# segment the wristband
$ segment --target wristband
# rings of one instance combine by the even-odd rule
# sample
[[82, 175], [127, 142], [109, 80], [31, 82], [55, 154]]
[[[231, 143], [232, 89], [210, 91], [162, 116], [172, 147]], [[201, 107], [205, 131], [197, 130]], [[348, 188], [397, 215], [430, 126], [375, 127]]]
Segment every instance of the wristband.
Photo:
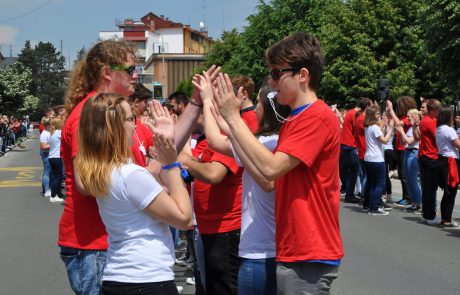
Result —
[[168, 170], [172, 168], [177, 167], [182, 168], [182, 166], [180, 162], [175, 162], [168, 165], [165, 165], [161, 167], [164, 170]]
[[168, 170], [172, 168], [177, 167], [180, 169], [180, 173], [182, 178], [184, 181], [189, 178], [189, 175], [186, 169], [183, 168], [181, 163], [179, 162], [175, 162], [168, 165], [161, 166], [162, 170]]
[[198, 107], [201, 108], [203, 107], [203, 104], [199, 104], [194, 101], [195, 100], [190, 100], [189, 102], [193, 105]]

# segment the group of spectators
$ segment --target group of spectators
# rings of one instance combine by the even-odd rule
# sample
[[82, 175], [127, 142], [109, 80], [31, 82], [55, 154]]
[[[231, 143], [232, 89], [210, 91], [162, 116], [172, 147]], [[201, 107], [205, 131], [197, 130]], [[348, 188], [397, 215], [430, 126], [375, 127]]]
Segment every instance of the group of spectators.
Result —
[[63, 203], [65, 195], [62, 188], [64, 173], [63, 164], [60, 153], [61, 139], [61, 131], [67, 116], [65, 107], [61, 105], [54, 108], [50, 108], [46, 110], [45, 115], [40, 122], [39, 128], [40, 135], [39, 139], [40, 145], [40, 155], [43, 163], [42, 186], [42, 195], [47, 198], [49, 198], [50, 203]]
[[27, 137], [29, 125], [29, 120], [24, 118], [25, 119], [19, 119], [13, 116], [1, 115], [0, 113], [0, 144], [1, 142], [0, 156], [6, 155], [7, 152], [11, 150], [15, 146], [19, 146], [20, 148], [24, 148], [22, 141]]
[[[396, 102], [397, 108], [395, 113], [392, 102], [388, 100], [385, 105], [379, 106], [367, 98], [359, 98], [355, 108], [347, 111], [342, 120], [342, 138], [340, 162], [340, 171], [342, 183], [341, 189], [344, 195], [344, 201], [348, 203], [358, 203], [371, 215], [388, 215], [392, 207], [387, 204], [394, 203], [390, 178], [394, 174], [393, 169], [397, 166], [397, 174], [401, 182], [402, 190], [402, 198], [394, 204], [405, 208], [409, 212], [422, 215], [422, 222], [449, 228], [459, 228], [458, 223], [452, 220], [452, 216], [459, 179], [458, 165], [460, 142], [455, 126], [454, 113], [450, 106], [444, 106], [436, 99], [422, 100], [419, 110], [415, 99], [409, 96], [402, 96]], [[438, 187], [444, 191], [441, 203], [440, 218], [436, 211], [436, 194]]]
[[193, 261], [197, 294], [329, 294], [343, 256], [343, 249], [339, 226], [340, 186], [338, 166], [340, 146], [340, 125], [332, 110], [316, 94], [324, 63], [318, 39], [299, 32], [284, 39], [267, 49], [266, 60], [270, 69], [268, 78], [259, 91], [254, 106], [255, 86], [251, 79], [242, 75], [231, 78], [215, 65], [193, 78], [194, 90], [190, 99], [179, 93], [173, 94], [168, 101], [169, 108], [154, 100], [148, 106], [147, 99], [152, 95], [137, 83], [136, 61], [132, 48], [123, 42], [101, 41], [89, 50], [85, 58], [76, 65], [70, 80], [66, 100], [68, 116], [61, 133], [61, 149], [66, 179], [66, 200], [59, 226], [60, 255], [65, 265], [72, 290], [77, 294], [158, 294], [177, 294], [181, 291], [174, 283], [174, 237], [178, 235], [170, 227], [188, 232], [189, 251]]

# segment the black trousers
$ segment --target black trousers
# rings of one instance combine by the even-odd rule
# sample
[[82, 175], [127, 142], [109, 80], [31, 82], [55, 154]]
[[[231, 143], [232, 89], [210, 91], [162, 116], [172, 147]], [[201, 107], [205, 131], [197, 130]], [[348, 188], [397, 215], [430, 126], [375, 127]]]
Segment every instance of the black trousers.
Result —
[[240, 229], [228, 232], [215, 234], [201, 234], [204, 248], [205, 264], [206, 290], [207, 295], [237, 295], [237, 290], [238, 274], [240, 263], [240, 259], [238, 256], [238, 252], [240, 237]]
[[108, 281], [103, 281], [102, 286], [102, 294], [105, 295], [178, 295], [178, 291], [174, 281], [155, 282], [149, 283], [127, 283]]
[[389, 171], [393, 170], [393, 163], [394, 151], [391, 149], [388, 149], [384, 150], [384, 155], [386, 171], [386, 179], [385, 192], [387, 195], [391, 195], [392, 193], [392, 186], [391, 181], [389, 175], [388, 176]]
[[398, 167], [398, 175], [401, 182], [402, 190], [402, 198], [407, 200], [411, 201], [410, 197], [408, 193], [406, 181], [403, 171], [403, 164], [404, 154], [404, 150], [395, 150]]
[[422, 206], [423, 218], [430, 220], [434, 219], [436, 215], [436, 193], [438, 185], [438, 161], [432, 159], [422, 155], [419, 159], [419, 165], [420, 177], [422, 196]]
[[[448, 157], [438, 156], [438, 183], [439, 187], [443, 189], [444, 191], [440, 206], [441, 212], [441, 217], [442, 221], [447, 222], [452, 222], [452, 214], [455, 203], [455, 200], [457, 192], [457, 184], [453, 187], [449, 186], [448, 181]], [[460, 168], [460, 163], [458, 159], [456, 161], [457, 165], [457, 169]]]

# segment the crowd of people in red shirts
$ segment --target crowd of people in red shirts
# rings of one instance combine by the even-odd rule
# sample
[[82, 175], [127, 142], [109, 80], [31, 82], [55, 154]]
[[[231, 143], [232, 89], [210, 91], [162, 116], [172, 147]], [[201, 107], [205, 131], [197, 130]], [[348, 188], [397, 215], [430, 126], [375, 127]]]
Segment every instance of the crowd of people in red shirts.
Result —
[[[396, 99], [397, 113], [393, 108], [393, 103], [389, 99], [384, 106], [380, 107], [367, 98], [359, 98], [355, 107], [344, 114], [336, 112], [342, 119], [342, 135], [340, 165], [342, 185], [341, 189], [346, 203], [359, 203], [371, 216], [388, 215], [392, 204], [406, 208], [407, 212], [422, 215], [422, 221], [432, 225], [440, 225], [447, 228], [459, 228], [458, 223], [452, 220], [452, 216], [459, 179], [458, 165], [460, 142], [457, 132], [454, 127], [458, 121], [450, 106], [444, 106], [436, 99], [422, 100], [419, 110], [415, 98], [404, 96]], [[402, 186], [402, 198], [396, 203], [393, 199], [390, 177], [396, 174], [395, 167]], [[440, 207], [440, 217], [436, 211], [436, 193], [438, 188], [444, 189]]]
[[[134, 52], [126, 43], [114, 41], [101, 41], [95, 45], [75, 68], [70, 81], [66, 101], [68, 116], [62, 129], [60, 154], [65, 168], [66, 200], [59, 228], [60, 257], [65, 264], [71, 288], [77, 294], [176, 294], [181, 290], [174, 285], [174, 230], [168, 229], [167, 225], [189, 231], [195, 265], [196, 294], [329, 294], [344, 255], [339, 223], [340, 185], [338, 164], [340, 151], [340, 122], [328, 105], [316, 95], [324, 65], [324, 60], [318, 39], [303, 33], [297, 33], [281, 40], [265, 51], [270, 76], [258, 93], [255, 106], [252, 99], [255, 95], [254, 82], [244, 75], [231, 78], [215, 65], [193, 78], [194, 89], [191, 99], [183, 99], [183, 94], [173, 94], [169, 100], [169, 110], [154, 100], [149, 107], [145, 98], [152, 95], [138, 84]], [[188, 186], [190, 197], [184, 198], [180, 176]]]

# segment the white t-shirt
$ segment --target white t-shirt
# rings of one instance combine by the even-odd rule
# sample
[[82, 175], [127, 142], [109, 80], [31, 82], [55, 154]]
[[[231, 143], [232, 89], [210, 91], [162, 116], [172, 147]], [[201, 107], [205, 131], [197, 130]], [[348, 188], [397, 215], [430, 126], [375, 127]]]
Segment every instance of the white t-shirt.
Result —
[[60, 158], [60, 154], [61, 136], [61, 130], [55, 130], [55, 132], [51, 135], [49, 139], [50, 149], [48, 158]]
[[[413, 148], [418, 149], [419, 147], [419, 141], [414, 141], [414, 143], [410, 144], [405, 143], [405, 147], [411, 149], [415, 149]], [[413, 132], [413, 127], [411, 127], [407, 130], [406, 135], [408, 137], [414, 137]]]
[[43, 130], [40, 135], [40, 143], [45, 143], [49, 144], [50, 137], [51, 135], [49, 131], [45, 130]]
[[97, 197], [99, 212], [108, 234], [108, 245], [106, 264], [101, 280], [110, 281], [137, 283], [168, 281], [174, 279], [173, 267], [174, 263], [174, 248], [170, 230], [167, 224], [154, 218], [143, 211], [159, 194], [163, 189], [149, 172], [144, 168], [134, 164], [126, 164], [113, 170], [111, 177], [111, 183], [107, 197]]
[[375, 125], [370, 126], [365, 128], [366, 150], [364, 160], [367, 162], [384, 162], [384, 154], [383, 145], [379, 138], [383, 135], [381, 130], [379, 126]]
[[452, 141], [458, 138], [456, 131], [451, 127], [446, 125], [442, 125], [437, 127], [436, 132], [436, 143], [438, 150], [438, 154], [445, 157], [453, 157], [457, 159], [459, 158], [459, 153], [457, 149], [453, 146]]
[[[276, 256], [275, 234], [275, 196], [274, 191], [266, 193], [245, 169], [242, 176], [242, 204], [241, 231], [239, 249], [239, 256], [248, 259], [258, 259], [271, 258]], [[272, 152], [277, 145], [278, 139], [278, 134], [267, 136], [261, 136], [257, 139]], [[243, 165], [232, 147], [234, 157], [240, 167]]]
[[[384, 151], [385, 150], [393, 150], [393, 143], [392, 143], [394, 136], [394, 134], [392, 133], [389, 140], [388, 140], [387, 144], [383, 144]], [[389, 132], [390, 131], [390, 127], [387, 127], [386, 130], [386, 132]]]

